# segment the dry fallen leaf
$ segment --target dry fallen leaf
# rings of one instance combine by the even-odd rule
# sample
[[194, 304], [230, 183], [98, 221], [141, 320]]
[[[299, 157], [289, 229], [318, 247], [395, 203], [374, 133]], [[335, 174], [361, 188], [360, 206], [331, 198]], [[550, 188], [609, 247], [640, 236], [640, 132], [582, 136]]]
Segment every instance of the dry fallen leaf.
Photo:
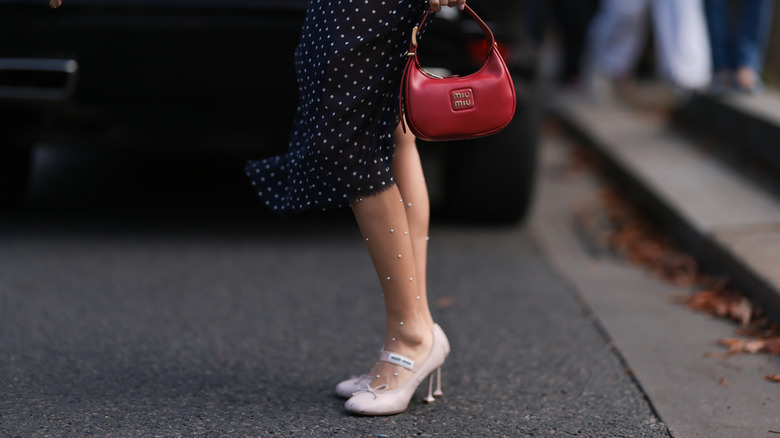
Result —
[[644, 266], [652, 272], [676, 284], [685, 285], [694, 284], [700, 277], [697, 263], [693, 257], [677, 248], [673, 243], [669, 235], [656, 228], [646, 217], [643, 213], [631, 205], [631, 201], [615, 189], [606, 189], [601, 192], [600, 198], [608, 216], [614, 227], [606, 239], [610, 247], [615, 251], [623, 255], [629, 262]]
[[780, 374], [772, 373], [774, 374], [768, 374], [764, 376], [764, 379], [768, 380], [773, 382], [780, 383]]
[[455, 298], [450, 296], [446, 296], [448, 297], [443, 297], [436, 300], [435, 303], [435, 307], [439, 309], [443, 309], [445, 308], [452, 307], [455, 303]]
[[[632, 199], [607, 180], [607, 184], [600, 192], [598, 198], [573, 210], [578, 226], [601, 247], [605, 247], [632, 263], [642, 266], [649, 271], [678, 285], [697, 285], [701, 290], [683, 300], [689, 309], [705, 312], [718, 317], [730, 319], [740, 324], [737, 334], [746, 338], [725, 338], [718, 341], [729, 348], [725, 355], [765, 353], [780, 355], [780, 327], [773, 325], [766, 314], [742, 294], [729, 288], [729, 279], [725, 277], [711, 277], [700, 274], [697, 260], [676, 245], [670, 235], [654, 224]], [[599, 159], [585, 148], [574, 148], [570, 157], [573, 167], [593, 170], [599, 174]], [[451, 303], [442, 305], [437, 300], [437, 307], [448, 307]], [[720, 357], [713, 354], [708, 357]]]
[[745, 297], [733, 291], [723, 289], [719, 290], [702, 290], [692, 295], [686, 300], [686, 304], [690, 309], [702, 311], [723, 318], [728, 318], [740, 323], [744, 327], [748, 326], [759, 313], [753, 304]]
[[731, 310], [731, 314], [734, 318], [739, 320], [742, 326], [746, 326], [751, 320], [753, 312], [753, 306], [747, 298], [743, 297]]
[[719, 385], [722, 386], [726, 387], [730, 385], [728, 383], [724, 376], [723, 378], [722, 375], [719, 379]]
[[729, 354], [735, 354], [744, 353], [753, 354], [761, 352], [776, 355], [780, 355], [780, 336], [770, 337], [771, 338], [757, 339], [723, 338], [719, 340], [719, 343], [728, 347]]

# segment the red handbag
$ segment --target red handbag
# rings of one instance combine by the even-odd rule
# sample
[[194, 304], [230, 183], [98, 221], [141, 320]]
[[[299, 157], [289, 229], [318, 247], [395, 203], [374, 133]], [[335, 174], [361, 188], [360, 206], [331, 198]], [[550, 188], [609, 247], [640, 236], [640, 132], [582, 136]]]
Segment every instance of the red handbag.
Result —
[[417, 55], [417, 30], [421, 28], [431, 11], [427, 11], [419, 25], [413, 29], [409, 50], [406, 54], [408, 58], [402, 79], [400, 103], [403, 125], [404, 117], [413, 134], [422, 140], [435, 141], [468, 139], [495, 134], [508, 125], [514, 115], [516, 104], [515, 89], [507, 67], [496, 46], [494, 36], [488, 27], [467, 4], [465, 11], [476, 21], [483, 31], [487, 40], [487, 46], [484, 65], [475, 73], [465, 76], [442, 77], [433, 75], [421, 67]]

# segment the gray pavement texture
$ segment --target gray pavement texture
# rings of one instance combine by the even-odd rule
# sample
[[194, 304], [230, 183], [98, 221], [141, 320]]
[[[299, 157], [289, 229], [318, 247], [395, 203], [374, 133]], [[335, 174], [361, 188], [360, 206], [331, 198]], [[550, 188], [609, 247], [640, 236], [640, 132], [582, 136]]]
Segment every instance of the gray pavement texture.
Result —
[[449, 335], [453, 350], [443, 370], [444, 399], [424, 406], [420, 389], [404, 415], [370, 418], [349, 416], [332, 390], [336, 382], [369, 368], [382, 341], [382, 300], [370, 261], [352, 219], [347, 216], [313, 216], [302, 219], [165, 224], [149, 229], [128, 222], [91, 224], [90, 219], [77, 220], [79, 226], [58, 226], [56, 218], [3, 220], [0, 232], [0, 437], [248, 436], [346, 436], [669, 437], [622, 362], [584, 312], [575, 294], [549, 270], [524, 228], [462, 228], [435, 225], [431, 232], [429, 281], [435, 317]]

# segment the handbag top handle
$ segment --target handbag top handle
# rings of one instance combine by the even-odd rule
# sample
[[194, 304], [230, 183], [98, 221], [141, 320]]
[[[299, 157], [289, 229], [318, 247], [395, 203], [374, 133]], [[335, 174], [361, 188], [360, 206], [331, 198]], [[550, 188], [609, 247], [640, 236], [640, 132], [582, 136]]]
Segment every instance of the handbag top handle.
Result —
[[[495, 44], [495, 38], [492, 32], [480, 17], [466, 4], [464, 9], [477, 23], [482, 30], [487, 40], [485, 57], [487, 57]], [[417, 38], [417, 31], [421, 28], [432, 11], [429, 7], [419, 24], [413, 28], [412, 37], [410, 40], [409, 49], [406, 56], [416, 56], [416, 49], [418, 45]]]

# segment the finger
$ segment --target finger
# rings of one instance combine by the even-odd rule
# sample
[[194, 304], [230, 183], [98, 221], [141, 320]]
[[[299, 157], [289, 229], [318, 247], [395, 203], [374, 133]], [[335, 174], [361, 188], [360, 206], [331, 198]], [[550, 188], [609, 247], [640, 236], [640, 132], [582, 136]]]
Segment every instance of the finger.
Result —
[[456, 5], [457, 4], [457, 0], [448, 0], [448, 4], [447, 5], [448, 7], [452, 7]]
[[466, 0], [458, 0], [457, 3], [458, 3], [458, 7], [460, 10], [464, 10], [466, 5]]
[[440, 0], [429, 0], [430, 9], [434, 12], [440, 12], [441, 8], [441, 5]]

